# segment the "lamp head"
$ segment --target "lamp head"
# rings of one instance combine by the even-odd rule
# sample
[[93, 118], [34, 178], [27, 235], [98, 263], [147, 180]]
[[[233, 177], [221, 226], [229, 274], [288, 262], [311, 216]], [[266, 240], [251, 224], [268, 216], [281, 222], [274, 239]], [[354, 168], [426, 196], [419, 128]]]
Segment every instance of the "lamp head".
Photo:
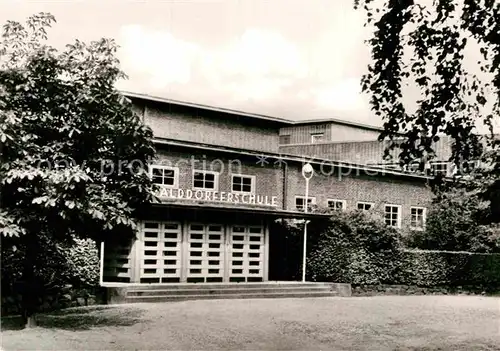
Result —
[[314, 172], [314, 170], [310, 163], [306, 163], [302, 168], [302, 174], [304, 178], [309, 179], [313, 176]]

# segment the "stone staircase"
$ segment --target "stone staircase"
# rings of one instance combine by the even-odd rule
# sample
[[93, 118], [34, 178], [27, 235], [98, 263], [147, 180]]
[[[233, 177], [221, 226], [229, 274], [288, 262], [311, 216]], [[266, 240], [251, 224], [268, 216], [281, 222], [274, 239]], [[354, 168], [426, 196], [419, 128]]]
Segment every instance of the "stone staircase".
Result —
[[350, 284], [326, 283], [275, 282], [266, 282], [264, 283], [229, 283], [223, 284], [219, 283], [189, 284], [148, 284], [116, 286], [107, 286], [108, 303], [115, 304], [123, 303], [179, 301], [209, 299], [243, 299], [266, 298], [297, 298], [320, 297], [343, 296], [351, 296], [351, 289]]

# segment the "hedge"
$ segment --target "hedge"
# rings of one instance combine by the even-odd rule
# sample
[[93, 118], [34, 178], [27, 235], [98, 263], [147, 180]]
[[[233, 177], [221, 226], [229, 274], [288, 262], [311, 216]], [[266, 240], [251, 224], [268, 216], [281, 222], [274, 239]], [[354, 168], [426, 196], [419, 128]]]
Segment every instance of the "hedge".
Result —
[[331, 223], [325, 231], [318, 233], [319, 239], [308, 254], [308, 276], [313, 281], [322, 281], [344, 283], [349, 283], [355, 285], [408, 285], [424, 287], [437, 287], [450, 288], [466, 286], [488, 292], [500, 292], [500, 254], [492, 254], [440, 251], [410, 250], [404, 248], [394, 230], [377, 221], [358, 213], [350, 214], [336, 214], [332, 216]]
[[371, 253], [361, 250], [357, 252], [339, 253], [333, 250], [326, 254], [327, 249], [325, 248], [323, 255], [310, 259], [309, 269], [313, 281], [328, 281], [344, 283], [350, 283], [354, 285], [373, 285], [377, 284], [412, 285], [422, 287], [441, 287], [452, 288], [467, 287], [488, 292], [500, 292], [500, 254], [484, 254], [461, 252], [406, 250], [387, 252]]

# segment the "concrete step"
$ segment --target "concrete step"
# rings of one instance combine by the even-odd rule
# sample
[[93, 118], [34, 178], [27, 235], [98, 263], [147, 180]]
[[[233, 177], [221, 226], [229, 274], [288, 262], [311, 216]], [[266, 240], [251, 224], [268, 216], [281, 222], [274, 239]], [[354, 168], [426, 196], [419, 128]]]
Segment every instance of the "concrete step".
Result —
[[295, 292], [302, 293], [329, 292], [334, 291], [332, 286], [325, 286], [321, 285], [319, 286], [291, 286], [281, 287], [277, 286], [255, 287], [229, 287], [222, 289], [213, 288], [195, 289], [170, 289], [167, 287], [160, 289], [152, 289], [148, 290], [138, 289], [129, 289], [126, 294], [127, 297], [140, 296], [161, 296], [184, 295], [212, 295], [216, 294], [220, 295], [243, 294], [264, 294], [280, 292], [291, 293]]
[[135, 285], [131, 284], [127, 285], [127, 289], [132, 290], [174, 290], [207, 290], [205, 289], [214, 290], [241, 288], [267, 288], [274, 287], [278, 288], [309, 287], [322, 287], [329, 288], [333, 285], [330, 283], [313, 283], [291, 282], [280, 282], [278, 283], [271, 282], [267, 283], [182, 283], [146, 284], [139, 284]]
[[221, 299], [259, 299], [282, 298], [302, 298], [325, 297], [339, 296], [339, 294], [333, 291], [329, 292], [281, 292], [265, 293], [246, 293], [224, 294], [211, 294], [189, 295], [162, 295], [140, 296], [130, 296], [125, 299], [124, 303], [153, 302], [183, 301], [190, 300]]
[[206, 299], [216, 299], [257, 298], [313, 297], [332, 296], [351, 296], [351, 288], [350, 284], [335, 283], [311, 283], [289, 282], [278, 283], [274, 282], [267, 283], [221, 283], [199, 284], [131, 284], [116, 286], [110, 286], [106, 287], [107, 293], [107, 302], [114, 304], [137, 302], [148, 302], [171, 301]]

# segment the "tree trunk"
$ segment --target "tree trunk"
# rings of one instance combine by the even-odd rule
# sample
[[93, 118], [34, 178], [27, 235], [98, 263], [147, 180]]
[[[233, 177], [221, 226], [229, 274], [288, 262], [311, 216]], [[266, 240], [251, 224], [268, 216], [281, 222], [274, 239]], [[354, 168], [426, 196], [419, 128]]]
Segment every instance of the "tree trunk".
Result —
[[36, 241], [29, 232], [24, 236], [25, 248], [25, 255], [22, 279], [23, 283], [22, 296], [22, 300], [21, 304], [23, 321], [25, 328], [31, 328], [36, 326], [36, 322], [34, 317], [37, 307], [37, 295], [38, 291], [35, 274], [35, 264], [37, 253]]

